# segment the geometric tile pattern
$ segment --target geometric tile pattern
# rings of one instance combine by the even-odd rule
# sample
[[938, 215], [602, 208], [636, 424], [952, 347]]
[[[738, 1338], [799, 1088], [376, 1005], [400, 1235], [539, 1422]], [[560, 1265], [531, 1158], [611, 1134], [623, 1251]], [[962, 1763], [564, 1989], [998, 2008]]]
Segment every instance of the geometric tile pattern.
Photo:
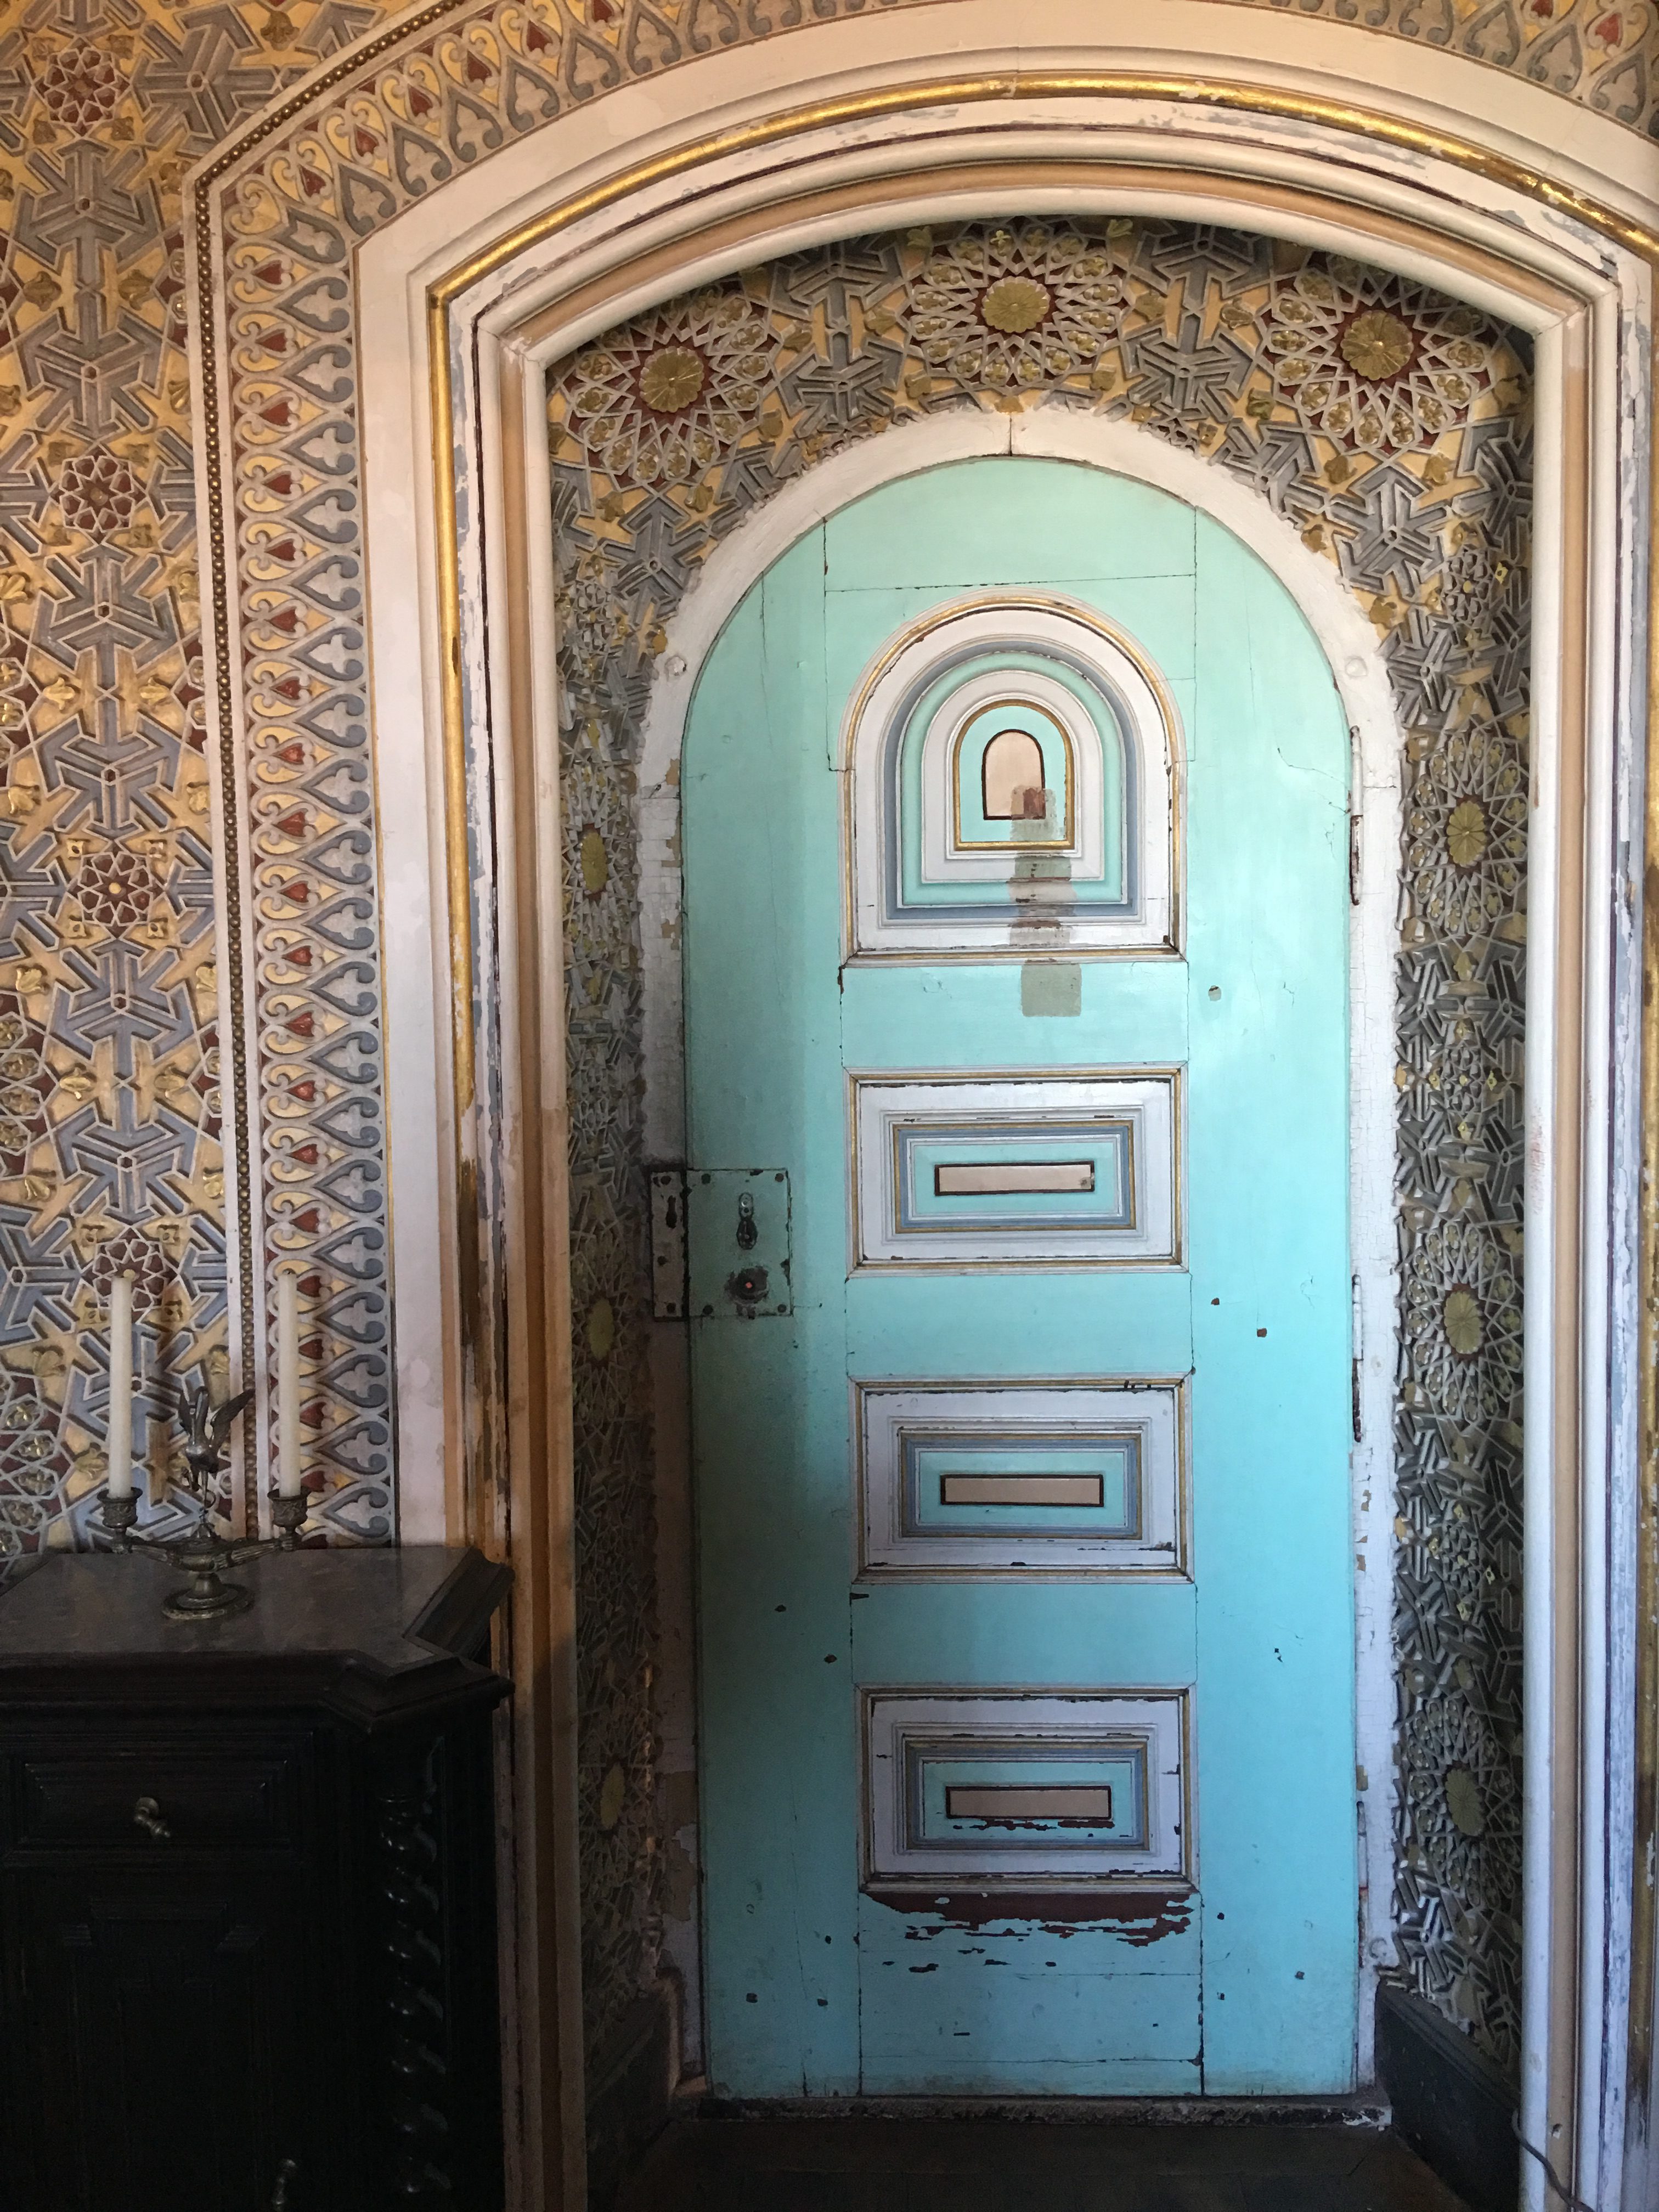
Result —
[[[402, 14], [374, 0], [20, 0], [0, 25], [0, 1414], [20, 1439], [0, 1452], [0, 1556], [78, 1539], [100, 1477], [108, 1384], [94, 1316], [115, 1253], [140, 1279], [143, 1366], [135, 1442], [155, 1460], [167, 1379], [226, 1373], [222, 1134], [221, 1007], [235, 1037], [255, 1006], [264, 1072], [257, 1135], [273, 1201], [260, 1232], [311, 1256], [304, 1423], [319, 1507], [342, 1535], [373, 1540], [391, 1530], [390, 1404], [372, 801], [353, 676], [352, 619], [360, 591], [351, 246], [441, 179], [605, 91], [714, 50], [786, 32], [808, 11], [757, 0], [441, 0]], [[246, 180], [208, 173], [197, 214], [228, 206], [227, 292], [248, 319], [236, 337], [243, 473], [228, 525], [253, 650], [239, 675], [253, 733], [247, 818], [228, 823], [233, 900], [246, 896], [263, 934], [254, 975], [216, 975], [200, 644], [181, 189], [191, 164], [257, 134], [261, 160]], [[1649, 135], [1659, 95], [1659, 20], [1638, 0], [1472, 0], [1447, 10], [1377, 0], [1366, 27], [1509, 71]], [[1431, 1121], [1449, 1082], [1469, 1092], [1469, 1035], [1445, 1041], [1438, 1079], [1416, 1045], [1401, 1060]], [[1470, 952], [1492, 1003], [1460, 999], [1490, 1054], [1511, 1051], [1504, 970]], [[1430, 690], [1442, 680], [1419, 596], [1433, 580], [1401, 570], [1402, 653], [1418, 653]], [[1441, 589], [1483, 605], [1483, 548], [1472, 544]], [[599, 1044], [592, 1098], [628, 1093], [626, 1060]], [[1306, 497], [1270, 426], [1261, 465], [1293, 503]], [[638, 1654], [596, 1695], [637, 1714]], [[615, 1788], [594, 1814], [619, 1868], [640, 1835], [604, 1822]], [[1352, 0], [1298, 0], [1297, 15], [1352, 21]], [[608, 588], [603, 557], [570, 590], [592, 603]], [[866, 0], [812, 0], [811, 21], [860, 13]], [[608, 997], [606, 956], [588, 952], [596, 1008]], [[1192, 359], [1180, 369], [1189, 401], [1213, 368]], [[1385, 526], [1420, 525], [1402, 489]], [[587, 780], [599, 817], [611, 807], [599, 766]], [[240, 1225], [238, 1265], [260, 1263]], [[303, 101], [284, 96], [325, 64]]]
[[245, 9], [52, 0], [10, 10], [0, 40], [0, 1558], [82, 1539], [101, 1478], [107, 1408], [106, 1299], [114, 1273], [132, 1271], [142, 1363], [134, 1439], [164, 1511], [172, 1384], [204, 1379], [222, 1389], [227, 1366], [220, 1012], [197, 545], [181, 189], [188, 166], [374, 16], [368, 6]]
[[[1071, 408], [1136, 422], [1243, 478], [1340, 571], [1374, 622], [1407, 731], [1396, 1074], [1401, 1352], [1398, 1404], [1400, 1948], [1405, 1975], [1502, 2064], [1516, 2062], [1518, 1866], [1521, 1014], [1524, 937], [1529, 374], [1524, 338], [1384, 271], [1231, 232], [1123, 218], [1108, 222], [1007, 220], [850, 240], [758, 268], [659, 307], [582, 349], [550, 381], [550, 411], [567, 740], [568, 904], [574, 919], [572, 1082], [576, 1187], [595, 1194], [578, 1246], [605, 1362], [586, 1358], [579, 1303], [577, 1407], [585, 1556], [608, 1560], [581, 1635], [587, 1895], [618, 1903], [590, 1917], [590, 1989], [622, 1995], [651, 1916], [615, 1883], [617, 1835], [648, 1802], [647, 1741], [601, 1687], [620, 1633], [640, 1617], [616, 1564], [628, 1534], [611, 1513], [641, 1442], [606, 1364], [634, 1351], [648, 1307], [642, 1160], [625, 1141], [641, 1066], [634, 787], [642, 705], [676, 606], [716, 544], [781, 486], [839, 447], [939, 410]], [[630, 1496], [636, 1573], [647, 1572], [649, 1504], [642, 1483]]]

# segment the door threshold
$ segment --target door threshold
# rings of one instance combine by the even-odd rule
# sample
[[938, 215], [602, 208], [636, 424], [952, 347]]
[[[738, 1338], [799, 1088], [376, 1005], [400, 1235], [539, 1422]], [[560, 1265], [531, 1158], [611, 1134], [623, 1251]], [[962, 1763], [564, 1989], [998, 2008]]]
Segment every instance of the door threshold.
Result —
[[1271, 2126], [1344, 2127], [1381, 2133], [1391, 2124], [1391, 2109], [1386, 2096], [1375, 2089], [1329, 2096], [1102, 2097], [1081, 2095], [1053, 2097], [930, 2095], [817, 2097], [793, 2099], [735, 2099], [714, 2094], [701, 2076], [681, 2081], [672, 2103], [675, 2118], [729, 2122], [932, 2120], [1018, 2122], [1148, 2128], [1187, 2125], [1234, 2127]]

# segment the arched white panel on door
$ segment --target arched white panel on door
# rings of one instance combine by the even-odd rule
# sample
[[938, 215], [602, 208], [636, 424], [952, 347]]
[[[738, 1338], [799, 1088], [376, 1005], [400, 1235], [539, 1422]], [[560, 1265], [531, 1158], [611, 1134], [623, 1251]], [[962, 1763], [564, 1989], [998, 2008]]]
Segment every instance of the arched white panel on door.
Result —
[[1087, 956], [1180, 952], [1180, 723], [1174, 700], [1149, 659], [1127, 632], [1078, 602], [1048, 593], [976, 593], [930, 611], [884, 647], [855, 690], [843, 726], [842, 758], [848, 771], [848, 957], [1022, 959], [1048, 950]]

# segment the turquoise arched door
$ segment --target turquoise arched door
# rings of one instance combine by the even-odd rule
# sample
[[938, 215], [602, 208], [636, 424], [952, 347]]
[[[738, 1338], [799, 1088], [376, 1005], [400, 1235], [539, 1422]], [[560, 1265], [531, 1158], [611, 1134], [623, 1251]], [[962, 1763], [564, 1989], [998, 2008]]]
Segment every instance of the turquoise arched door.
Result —
[[701, 1755], [709, 2076], [732, 2094], [1334, 2092], [1352, 2079], [1357, 1932], [1349, 1468], [1347, 732], [1328, 666], [1284, 586], [1218, 524], [1146, 486], [1068, 464], [1002, 457], [940, 467], [863, 497], [781, 556], [732, 616], [700, 677], [682, 759], [693, 1410], [701, 1608]]

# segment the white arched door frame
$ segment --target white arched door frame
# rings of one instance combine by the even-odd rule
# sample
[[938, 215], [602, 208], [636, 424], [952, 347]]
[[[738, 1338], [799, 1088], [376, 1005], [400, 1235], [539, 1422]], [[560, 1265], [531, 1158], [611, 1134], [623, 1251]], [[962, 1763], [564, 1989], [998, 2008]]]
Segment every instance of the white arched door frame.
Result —
[[[684, 1160], [684, 1042], [678, 929], [682, 902], [678, 771], [686, 720], [707, 653], [751, 586], [806, 532], [876, 488], [958, 460], [1002, 454], [1057, 459], [1135, 479], [1172, 495], [1226, 527], [1284, 583], [1324, 652], [1352, 732], [1358, 893], [1350, 940], [1350, 1245], [1357, 1294], [1362, 1421], [1350, 1468], [1353, 1504], [1357, 1767], [1365, 1775], [1362, 1888], [1370, 1901], [1363, 1932], [1357, 2053], [1359, 2079], [1372, 2079], [1372, 2010], [1378, 1973], [1392, 1964], [1393, 1799], [1392, 1540], [1395, 1510], [1392, 1407], [1397, 1346], [1396, 1219], [1394, 1201], [1394, 967], [1399, 885], [1401, 763], [1404, 738], [1376, 629], [1332, 564], [1304, 546], [1297, 527], [1236, 478], [1136, 425], [1053, 407], [1013, 416], [966, 411], [904, 422], [819, 462], [754, 512], [711, 556], [672, 619], [647, 708], [639, 768], [646, 1091], [645, 1145], [647, 1159]], [[658, 1402], [684, 1390], [678, 1331], [659, 1332]], [[699, 1981], [694, 1928], [670, 1946], [690, 1999]], [[693, 1688], [689, 1664], [659, 1694], [689, 1717]], [[683, 1419], [665, 1423], [659, 1459], [685, 1435]], [[690, 1577], [689, 1541], [682, 1561], [662, 1558], [663, 1571]]]
[[[580, 2167], [572, 1802], [552, 1769], [570, 1731], [568, 1320], [560, 1243], [562, 1081], [556, 700], [542, 386], [546, 362], [646, 305], [739, 266], [851, 232], [1006, 210], [1157, 213], [1255, 228], [1396, 268], [1533, 331], [1538, 347], [1540, 511], [1534, 645], [1538, 701], [1528, 1022], [1526, 2131], [1607, 2212], [1618, 2198], [1630, 1901], [1603, 1824], [1602, 1763], [1629, 1793], [1635, 1581], [1636, 863], [1640, 850], [1644, 495], [1634, 470], [1648, 358], [1644, 205], [1602, 127], [1581, 116], [1565, 149], [1558, 102], [1439, 57], [1440, 106], [1408, 88], [1405, 50], [1350, 30], [1168, 1], [1109, 52], [1064, 0], [1029, 9], [1017, 57], [999, 44], [989, 4], [960, 0], [949, 11], [925, 9], [813, 29], [703, 60], [576, 111], [429, 197], [360, 250], [374, 701], [385, 905], [392, 1189], [441, 1194], [395, 1211], [404, 1536], [470, 1533], [492, 1511], [509, 1517], [520, 1590], [527, 1841], [518, 1863], [526, 2060], [562, 2114], [564, 2144], [539, 2159], [574, 2191]], [[497, 1224], [498, 1272], [471, 1290], [455, 1255], [481, 1202]], [[495, 876], [467, 884], [467, 814], [489, 822]], [[512, 1474], [494, 1498], [477, 1486], [490, 1447]], [[473, 1032], [473, 1000], [501, 1008], [493, 1033]]]

